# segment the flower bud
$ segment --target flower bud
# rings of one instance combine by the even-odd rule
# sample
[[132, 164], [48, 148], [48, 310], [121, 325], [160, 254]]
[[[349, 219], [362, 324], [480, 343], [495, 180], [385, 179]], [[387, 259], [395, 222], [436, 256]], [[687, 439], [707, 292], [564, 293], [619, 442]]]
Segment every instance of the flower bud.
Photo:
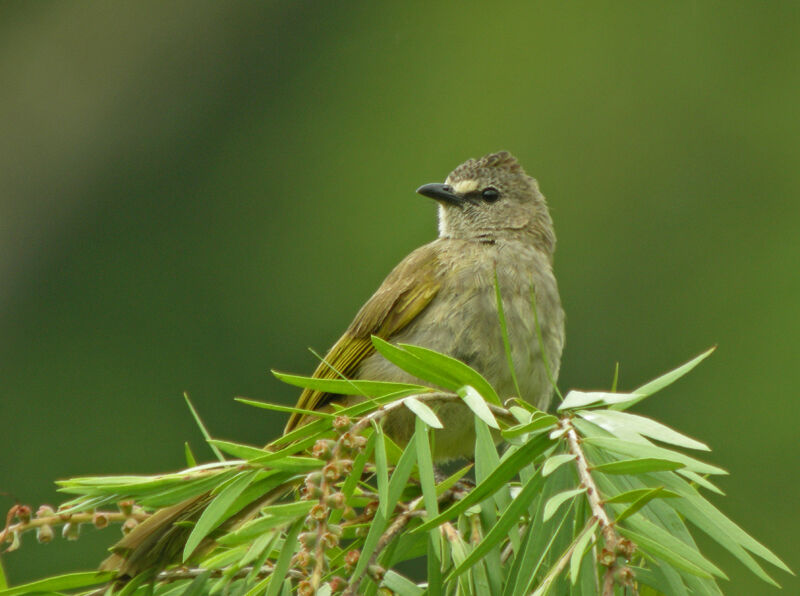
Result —
[[126, 535], [132, 531], [140, 523], [134, 518], [130, 517], [125, 520], [122, 526], [122, 532]]
[[132, 514], [134, 505], [134, 501], [130, 500], [123, 500], [125, 501], [120, 501], [117, 505], [121, 513], [127, 517]]
[[101, 529], [107, 527], [109, 523], [108, 514], [101, 512], [96, 512], [93, 516], [93, 523], [96, 528]]
[[17, 505], [15, 512], [15, 516], [20, 523], [26, 524], [30, 521], [32, 512], [30, 507], [27, 505]]
[[40, 505], [35, 514], [37, 518], [44, 517], [49, 517], [55, 515], [55, 510], [49, 505], [43, 504], [45, 505]]
[[333, 425], [334, 429], [340, 432], [346, 431], [350, 426], [350, 420], [347, 416], [339, 415], [334, 418]]
[[66, 522], [62, 528], [62, 537], [70, 541], [74, 541], [79, 538], [80, 530], [80, 524], [75, 523], [71, 522]]
[[357, 564], [361, 554], [359, 550], [355, 549], [352, 549], [346, 553], [344, 559], [345, 565], [348, 567], [355, 567]]
[[36, 528], [36, 538], [39, 543], [48, 543], [52, 541], [54, 537], [54, 533], [53, 528], [48, 524], [40, 526]]
[[345, 495], [341, 492], [335, 492], [328, 497], [326, 501], [328, 506], [334, 509], [343, 509], [346, 505], [346, 500]]

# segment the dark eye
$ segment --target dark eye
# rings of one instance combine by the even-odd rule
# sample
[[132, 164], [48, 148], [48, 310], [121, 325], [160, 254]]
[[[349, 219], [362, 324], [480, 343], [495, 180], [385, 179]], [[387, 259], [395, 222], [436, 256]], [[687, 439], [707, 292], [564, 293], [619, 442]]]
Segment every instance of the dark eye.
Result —
[[500, 195], [499, 191], [493, 187], [486, 187], [482, 192], [482, 196], [483, 200], [490, 203], [495, 201], [499, 199]]

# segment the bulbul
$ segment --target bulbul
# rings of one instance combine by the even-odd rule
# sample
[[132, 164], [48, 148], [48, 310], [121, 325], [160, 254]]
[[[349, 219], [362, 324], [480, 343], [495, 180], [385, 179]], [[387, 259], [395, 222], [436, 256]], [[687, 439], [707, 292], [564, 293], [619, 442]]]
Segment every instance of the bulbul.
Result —
[[[513, 365], [521, 397], [541, 409], [547, 409], [553, 390], [547, 369], [557, 378], [564, 341], [564, 316], [552, 267], [556, 240], [550, 215], [537, 183], [509, 152], [498, 152], [464, 162], [449, 174], [444, 183], [425, 184], [416, 192], [439, 203], [439, 238], [413, 251], [394, 268], [314, 372], [313, 377], [361, 379], [421, 383], [418, 379], [393, 365], [373, 349], [372, 334], [392, 342], [419, 345], [453, 356], [479, 371], [504, 399], [518, 392], [507, 359], [498, 313], [495, 278], [501, 291]], [[182, 548], [181, 537], [189, 531], [177, 522], [195, 521], [209, 499], [204, 495], [157, 512], [119, 542], [101, 568], [118, 570], [120, 575], [133, 576], [147, 568], [167, 566]], [[472, 411], [457, 401], [444, 401], [436, 407], [444, 428], [436, 431], [434, 459], [441, 461], [472, 455], [474, 448], [474, 427]], [[383, 421], [385, 432], [400, 444], [406, 444], [414, 431], [414, 414], [402, 407], [392, 411]], [[307, 410], [325, 410], [333, 402], [348, 404], [360, 399], [304, 390], [296, 407]], [[286, 427], [286, 433], [307, 421], [309, 417], [293, 413]], [[534, 295], [542, 339], [538, 340], [532, 299]]]
[[[389, 341], [423, 346], [455, 357], [481, 372], [503, 399], [517, 393], [504, 347], [496, 300], [495, 273], [502, 294], [513, 364], [522, 398], [545, 410], [553, 394], [544, 358], [557, 378], [564, 341], [564, 316], [552, 267], [556, 239], [546, 202], [537, 185], [509, 152], [500, 152], [462, 163], [442, 183], [426, 184], [416, 192], [439, 202], [439, 238], [413, 251], [394, 268], [314, 372], [314, 377], [338, 379], [341, 372], [347, 378], [420, 383], [417, 379], [392, 364], [375, 351], [370, 338], [373, 334]], [[446, 460], [470, 455], [474, 450], [473, 414], [459, 402], [446, 402], [437, 407], [445, 429], [436, 430], [434, 460]], [[383, 428], [397, 443], [406, 444], [414, 429], [414, 414], [401, 407], [388, 416]], [[359, 397], [340, 397], [306, 389], [299, 398], [298, 407], [309, 410], [322, 409], [331, 401], [351, 403]], [[543, 342], [538, 343], [532, 299], [535, 295]], [[302, 415], [293, 414], [286, 427], [286, 433], [304, 422]]]

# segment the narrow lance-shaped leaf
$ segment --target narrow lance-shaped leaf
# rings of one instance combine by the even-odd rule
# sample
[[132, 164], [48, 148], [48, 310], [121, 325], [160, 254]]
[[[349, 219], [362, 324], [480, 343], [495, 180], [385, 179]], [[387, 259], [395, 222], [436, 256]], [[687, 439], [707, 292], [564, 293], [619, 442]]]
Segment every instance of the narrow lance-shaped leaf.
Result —
[[535, 475], [524, 485], [519, 493], [502, 514], [499, 519], [484, 538], [454, 570], [448, 576], [445, 581], [449, 581], [462, 573], [485, 555], [494, 547], [499, 544], [513, 524], [517, 523], [530, 505], [531, 501], [540, 490], [544, 479], [541, 475]]
[[305, 520], [301, 518], [291, 525], [288, 531], [279, 555], [272, 572], [271, 576], [271, 580], [265, 596], [278, 596], [281, 591], [282, 585], [298, 543], [297, 539]]
[[[639, 488], [617, 494], [612, 497], [603, 498], [603, 502], [608, 504], [623, 503], [632, 503], [636, 501], [641, 497], [651, 492], [654, 489], [648, 488]], [[679, 498], [680, 495], [672, 491], [667, 490], [662, 487], [658, 487], [660, 491], [657, 496], [660, 498]]]
[[386, 520], [388, 518], [389, 507], [388, 488], [389, 483], [388, 474], [388, 465], [383, 430], [380, 425], [372, 421], [372, 425], [375, 431], [376, 442], [375, 445], [375, 464], [380, 510]]
[[422, 596], [426, 591], [407, 578], [392, 570], [388, 570], [385, 575], [382, 584], [383, 586], [399, 596]]
[[672, 450], [645, 443], [637, 443], [611, 438], [592, 437], [583, 439], [585, 442], [603, 449], [638, 459], [645, 458], [663, 459], [683, 463], [687, 469], [703, 474], [728, 474], [723, 469], [701, 461]]
[[561, 411], [585, 407], [592, 405], [611, 405], [630, 401], [639, 396], [634, 393], [589, 392], [573, 390], [568, 392], [565, 398], [556, 410]]
[[576, 459], [576, 454], [563, 453], [561, 454], [557, 454], [550, 457], [544, 462], [541, 472], [542, 476], [548, 476], [563, 464]]
[[443, 428], [443, 425], [433, 410], [425, 403], [413, 397], [408, 397], [403, 400], [403, 404], [419, 418], [429, 426], [433, 428], [439, 429]]
[[588, 410], [576, 412], [577, 414], [587, 420], [616, 435], [619, 429], [623, 429], [643, 435], [659, 441], [682, 447], [699, 450], [710, 451], [710, 449], [706, 444], [691, 438], [649, 418], [624, 412], [612, 410]]
[[659, 541], [619, 526], [617, 530], [620, 534], [634, 542], [641, 551], [655, 557], [662, 559], [679, 570], [695, 575], [709, 579], [713, 577], [710, 573], [705, 570], [676, 552]]
[[[370, 397], [377, 397], [403, 391], [413, 391], [419, 393], [432, 390], [428, 387], [414, 384], [379, 381], [340, 379], [325, 379], [284, 373], [273, 370], [272, 374], [284, 383], [302, 388], [329, 393], [345, 395], [362, 395]], [[239, 397], [238, 401], [261, 407], [274, 407], [273, 403], [268, 405], [261, 402], [252, 402]], [[279, 406], [286, 411], [293, 411], [296, 409]]]
[[461, 384], [457, 379], [426, 362], [416, 355], [400, 347], [394, 345], [376, 336], [372, 336], [372, 343], [376, 350], [385, 358], [402, 369], [419, 378], [433, 383], [439, 386], [455, 391]]
[[418, 418], [415, 422], [415, 432], [414, 439], [416, 443], [417, 460], [417, 464], [424, 502], [427, 513], [429, 517], [435, 517], [438, 513], [438, 504], [436, 492], [434, 469], [427, 427], [423, 421]]
[[59, 592], [93, 586], [105, 583], [111, 581], [115, 574], [110, 572], [89, 571], [89, 572], [70, 573], [32, 582], [30, 583], [9, 588], [1, 592], [3, 596], [16, 596], [26, 594], [49, 593]]
[[184, 442], [184, 452], [186, 463], [189, 468], [193, 467], [197, 465], [196, 459], [193, 454], [190, 446], [188, 442]]
[[500, 465], [487, 477], [485, 481], [480, 483], [461, 500], [432, 520], [426, 522], [414, 530], [414, 532], [424, 532], [460, 514], [473, 505], [481, 501], [504, 485], [507, 481], [518, 473], [520, 469], [526, 465], [553, 443], [545, 436], [538, 436], [521, 447], [509, 456], [501, 461]]
[[652, 500], [660, 497], [664, 487], [657, 487], [652, 489], [651, 489], [640, 496], [635, 500], [621, 513], [615, 517], [615, 522], [618, 523], [637, 512], [648, 503]]
[[596, 518], [592, 518], [581, 533], [576, 539], [574, 549], [570, 557], [570, 582], [573, 586], [576, 584], [582, 560], [587, 550], [587, 548], [594, 535], [595, 531], [598, 526], [598, 522]]
[[592, 466], [592, 470], [608, 474], [618, 474], [633, 475], [656, 471], [670, 471], [682, 468], [686, 465], [681, 462], [656, 458], [640, 458], [621, 460]]
[[184, 546], [182, 560], [186, 561], [200, 543], [222, 520], [228, 509], [245, 489], [255, 478], [256, 472], [243, 472], [229, 482], [219, 493], [204, 510], [191, 532]]
[[[210, 441], [211, 436], [193, 405], [189, 397], [188, 393], [184, 393], [184, 399], [201, 433], [206, 441]], [[218, 449], [212, 445], [211, 448], [215, 455], [219, 461], [224, 461], [224, 457]]]
[[480, 373], [461, 361], [444, 354], [419, 346], [407, 344], [399, 344], [399, 346], [417, 357], [451, 376], [463, 385], [469, 385], [473, 387], [489, 402], [499, 406], [502, 402], [493, 387]]
[[511, 439], [526, 434], [551, 428], [557, 424], [558, 420], [555, 416], [549, 415], [543, 415], [539, 416], [535, 416], [530, 422], [509, 428], [501, 431], [501, 436], [507, 439]]
[[586, 491], [586, 487], [564, 491], [555, 495], [548, 500], [544, 507], [543, 520], [546, 521], [550, 519], [560, 507], [565, 502]]
[[315, 418], [322, 418], [331, 419], [335, 417], [335, 415], [327, 412], [323, 412], [295, 407], [293, 407], [254, 400], [240, 397], [235, 397], [234, 401], [257, 408], [286, 413], [296, 413], [311, 416]]
[[467, 385], [460, 388], [456, 391], [473, 413], [490, 427], [499, 430], [499, 426], [494, 416], [484, 400], [477, 390], [471, 386]]
[[639, 387], [632, 392], [636, 397], [629, 401], [622, 403], [613, 405], [611, 409], [622, 410], [627, 409], [649, 396], [661, 390], [674, 382], [689, 372], [701, 362], [715, 351], [716, 345], [696, 357], [675, 369]]
[[[388, 497], [386, 511], [393, 511], [404, 489], [416, 461], [416, 441], [410, 441], [403, 452], [389, 482]], [[379, 539], [387, 526], [387, 519], [382, 512], [383, 507], [380, 506], [370, 527], [362, 549], [361, 555], [355, 569], [351, 575], [351, 579], [358, 579], [366, 569], [369, 560], [377, 545]]]

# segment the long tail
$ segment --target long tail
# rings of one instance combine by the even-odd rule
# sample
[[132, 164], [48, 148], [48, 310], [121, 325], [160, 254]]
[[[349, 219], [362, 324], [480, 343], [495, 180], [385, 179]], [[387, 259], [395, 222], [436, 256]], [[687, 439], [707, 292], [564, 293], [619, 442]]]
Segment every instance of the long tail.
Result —
[[[159, 510], [135, 528], [110, 549], [112, 554], [101, 563], [100, 570], [117, 572], [116, 582], [124, 582], [146, 571], [157, 572], [172, 564], [179, 562], [185, 544], [194, 524], [208, 505], [213, 499], [213, 494], [207, 492], [177, 504]], [[250, 519], [262, 508], [279, 500], [296, 488], [297, 483], [293, 482], [276, 487], [245, 507], [221, 525], [219, 529], [202, 541], [194, 554], [205, 552], [214, 542], [214, 536], [232, 529]]]

